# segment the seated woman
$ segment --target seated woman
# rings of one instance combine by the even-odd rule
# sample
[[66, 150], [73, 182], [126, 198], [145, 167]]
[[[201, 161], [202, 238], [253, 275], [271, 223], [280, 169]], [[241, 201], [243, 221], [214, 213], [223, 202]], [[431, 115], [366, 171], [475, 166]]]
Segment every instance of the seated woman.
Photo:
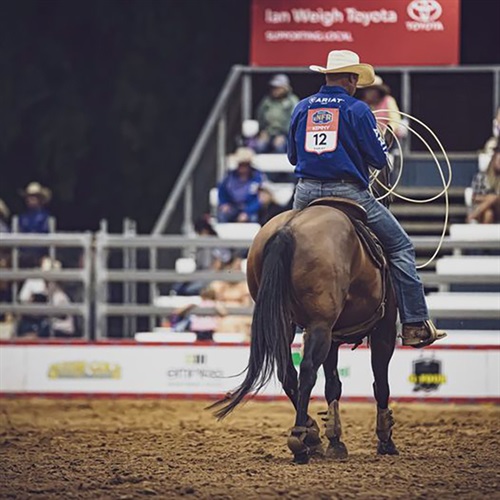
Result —
[[[246, 281], [246, 280], [239, 282], [234, 282], [216, 281], [212, 282], [211, 287], [215, 292], [218, 301], [228, 308], [233, 307], [249, 307], [253, 304]], [[225, 333], [244, 333], [249, 340], [250, 338], [251, 320], [251, 316], [247, 315], [233, 315], [229, 314], [220, 318], [218, 332]], [[231, 264], [226, 267], [228, 269], [237, 270], [241, 270], [242, 258], [235, 258]]]
[[258, 191], [263, 181], [263, 177], [261, 173], [252, 166], [253, 151], [247, 148], [240, 148], [235, 152], [235, 157], [237, 168], [227, 174], [220, 184], [218, 192], [219, 204], [217, 214], [218, 221], [223, 223], [232, 222], [257, 222], [260, 205]]
[[485, 173], [479, 172], [474, 178], [472, 183], [473, 197], [473, 209], [468, 218], [468, 222], [476, 222], [485, 224], [500, 223], [500, 148], [498, 145], [495, 150]]

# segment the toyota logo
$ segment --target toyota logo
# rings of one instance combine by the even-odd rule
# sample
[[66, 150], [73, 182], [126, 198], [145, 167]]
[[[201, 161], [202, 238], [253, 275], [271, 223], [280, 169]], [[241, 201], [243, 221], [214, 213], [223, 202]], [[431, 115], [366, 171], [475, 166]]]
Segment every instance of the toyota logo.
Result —
[[414, 20], [418, 22], [429, 23], [437, 20], [441, 16], [442, 12], [442, 8], [440, 4], [435, 0], [414, 0], [408, 5], [407, 10], [408, 15]]

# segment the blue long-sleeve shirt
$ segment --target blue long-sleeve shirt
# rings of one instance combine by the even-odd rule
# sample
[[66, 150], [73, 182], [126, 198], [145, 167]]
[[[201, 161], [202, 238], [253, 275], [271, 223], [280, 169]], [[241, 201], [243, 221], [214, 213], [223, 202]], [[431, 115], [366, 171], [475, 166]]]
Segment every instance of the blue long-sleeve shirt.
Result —
[[49, 220], [50, 216], [48, 212], [42, 208], [32, 210], [28, 210], [19, 216], [19, 231], [23, 233], [49, 233]]
[[357, 182], [366, 189], [369, 184], [369, 176], [368, 165], [381, 170], [387, 163], [387, 147], [377, 128], [375, 118], [368, 105], [349, 95], [343, 87], [323, 85], [319, 92], [299, 102], [292, 115], [288, 138], [288, 157], [291, 164], [296, 165], [295, 172], [297, 177], [331, 181], [343, 179]]
[[238, 175], [236, 171], [229, 172], [219, 185], [218, 193], [219, 205], [226, 204], [232, 205], [249, 215], [256, 214], [260, 208], [260, 204], [258, 196], [258, 191], [263, 181], [263, 175], [258, 171], [253, 168], [251, 177], [247, 180], [242, 180]]

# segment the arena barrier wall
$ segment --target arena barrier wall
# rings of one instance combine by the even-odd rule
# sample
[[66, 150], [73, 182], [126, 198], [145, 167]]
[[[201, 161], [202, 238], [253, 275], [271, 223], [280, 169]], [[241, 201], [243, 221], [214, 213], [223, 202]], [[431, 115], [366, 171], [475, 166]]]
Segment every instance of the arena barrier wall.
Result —
[[[0, 344], [0, 396], [19, 395], [117, 397], [144, 397], [215, 398], [223, 395], [237, 386], [243, 379], [242, 371], [247, 365], [250, 346], [241, 344], [212, 345], [206, 344], [138, 344], [133, 342], [123, 343], [9, 343]], [[404, 401], [476, 403], [482, 402], [500, 403], [500, 345], [483, 346], [442, 346], [421, 351], [409, 348], [397, 348], [389, 371], [392, 399]], [[358, 401], [372, 400], [372, 377], [369, 348], [362, 346], [356, 350], [341, 348], [339, 359], [339, 371], [343, 384], [343, 398]], [[262, 398], [284, 398], [284, 393], [275, 380], [261, 394]], [[324, 376], [321, 369], [312, 396], [322, 397], [324, 389]], [[301, 358], [300, 346], [294, 346], [293, 359], [297, 366]]]

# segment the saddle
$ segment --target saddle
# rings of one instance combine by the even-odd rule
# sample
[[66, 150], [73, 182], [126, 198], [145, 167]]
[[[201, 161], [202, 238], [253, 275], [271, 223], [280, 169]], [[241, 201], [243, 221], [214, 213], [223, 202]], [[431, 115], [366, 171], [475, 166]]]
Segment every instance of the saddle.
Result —
[[373, 316], [366, 321], [356, 325], [333, 331], [334, 339], [343, 343], [354, 344], [353, 350], [359, 346], [368, 333], [385, 314], [385, 307], [387, 300], [388, 264], [385, 255], [383, 247], [376, 235], [367, 227], [367, 213], [365, 209], [354, 201], [348, 199], [336, 197], [323, 197], [313, 201], [307, 206], [326, 206], [340, 211], [347, 216], [355, 229], [356, 233], [364, 248], [374, 264], [380, 271], [382, 279], [382, 298], [378, 307]]
[[379, 269], [383, 269], [387, 264], [383, 248], [380, 242], [373, 232], [367, 226], [367, 213], [365, 209], [354, 201], [348, 199], [336, 197], [323, 197], [313, 201], [307, 206], [327, 206], [338, 210], [344, 213], [350, 220], [354, 227], [359, 238], [365, 249], [374, 263]]

